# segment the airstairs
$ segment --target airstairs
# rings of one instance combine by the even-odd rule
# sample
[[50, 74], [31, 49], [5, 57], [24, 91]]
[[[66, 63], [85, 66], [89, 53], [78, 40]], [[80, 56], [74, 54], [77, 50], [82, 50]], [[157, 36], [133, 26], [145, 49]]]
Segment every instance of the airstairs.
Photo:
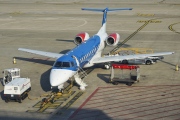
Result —
[[75, 60], [77, 64], [78, 68], [78, 70], [76, 74], [75, 73], [74, 78], [77, 84], [80, 85], [80, 89], [83, 90], [85, 90], [86, 85], [87, 86], [86, 82], [85, 84], [83, 80], [87, 75], [87, 73], [80, 67], [78, 59], [77, 60], [76, 56], [72, 56]]
[[85, 79], [83, 78], [87, 77], [88, 74], [85, 72], [87, 71], [85, 71], [80, 67], [79, 66], [79, 71], [80, 75], [79, 75], [81, 79]]
[[84, 81], [84, 79], [87, 75], [87, 74], [80, 66], [79, 68], [79, 72], [77, 72], [74, 76], [74, 78], [77, 84], [80, 85], [80, 89], [83, 90], [85, 90], [85, 87], [88, 86]]

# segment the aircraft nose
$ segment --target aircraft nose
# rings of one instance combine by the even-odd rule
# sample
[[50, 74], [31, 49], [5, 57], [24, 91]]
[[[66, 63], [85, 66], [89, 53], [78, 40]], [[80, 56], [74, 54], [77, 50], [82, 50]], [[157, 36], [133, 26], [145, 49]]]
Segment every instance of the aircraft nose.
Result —
[[50, 82], [51, 86], [58, 86], [62, 84], [67, 81], [71, 76], [72, 78], [72, 74], [73, 75], [71, 70], [59, 69], [52, 69], [50, 73]]

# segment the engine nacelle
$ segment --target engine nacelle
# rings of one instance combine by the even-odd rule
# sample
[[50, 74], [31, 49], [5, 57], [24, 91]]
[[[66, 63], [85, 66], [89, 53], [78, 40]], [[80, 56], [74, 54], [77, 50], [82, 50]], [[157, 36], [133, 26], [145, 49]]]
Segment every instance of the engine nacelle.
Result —
[[74, 42], [77, 46], [78, 45], [84, 42], [89, 39], [89, 34], [85, 32], [84, 32], [77, 34], [74, 40]]
[[109, 35], [106, 40], [106, 44], [110, 46], [114, 46], [117, 45], [120, 39], [120, 35], [117, 33], [113, 33]]

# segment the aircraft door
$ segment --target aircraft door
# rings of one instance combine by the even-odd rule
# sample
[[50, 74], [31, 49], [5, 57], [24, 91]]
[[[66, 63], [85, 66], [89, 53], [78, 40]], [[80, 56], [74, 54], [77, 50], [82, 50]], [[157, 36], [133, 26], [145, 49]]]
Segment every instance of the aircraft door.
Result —
[[76, 61], [77, 67], [80, 67], [80, 64], [76, 56], [72, 55], [74, 56], [72, 56], [75, 61]]

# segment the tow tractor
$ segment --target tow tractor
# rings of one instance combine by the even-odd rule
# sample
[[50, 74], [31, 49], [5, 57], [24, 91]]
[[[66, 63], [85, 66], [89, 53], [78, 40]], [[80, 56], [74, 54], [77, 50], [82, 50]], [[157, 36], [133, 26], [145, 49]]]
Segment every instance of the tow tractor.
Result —
[[15, 79], [4, 86], [4, 95], [5, 101], [6, 103], [10, 101], [10, 100], [14, 100], [20, 103], [28, 96], [28, 92], [31, 90], [31, 85], [30, 78], [15, 78]]
[[16, 78], [19, 78], [20, 76], [20, 69], [18, 68], [12, 68], [8, 69], [3, 69], [5, 70], [1, 73], [3, 73], [3, 77], [2, 82], [3, 86], [7, 84]]

